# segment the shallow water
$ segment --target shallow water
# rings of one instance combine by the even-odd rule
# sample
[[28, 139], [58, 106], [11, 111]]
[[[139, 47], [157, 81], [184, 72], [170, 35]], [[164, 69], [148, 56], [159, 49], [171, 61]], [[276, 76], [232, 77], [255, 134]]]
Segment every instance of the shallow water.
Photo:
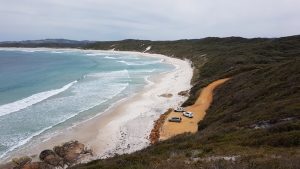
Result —
[[66, 50], [42, 49], [21, 49], [0, 49], [0, 159], [5, 157], [6, 154], [29, 142], [33, 139], [56, 131], [63, 128], [95, 116], [98, 112], [102, 112], [113, 104], [119, 100], [129, 96], [143, 88], [147, 83], [147, 77], [155, 74], [172, 70], [175, 68], [171, 65], [163, 63], [160, 59], [142, 56], [138, 54], [135, 54], [94, 51]]

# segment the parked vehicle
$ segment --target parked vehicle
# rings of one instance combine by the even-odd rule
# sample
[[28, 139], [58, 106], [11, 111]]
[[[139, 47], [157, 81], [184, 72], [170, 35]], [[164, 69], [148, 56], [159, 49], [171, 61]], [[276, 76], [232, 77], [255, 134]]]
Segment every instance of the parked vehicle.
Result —
[[170, 122], [181, 122], [182, 120], [182, 118], [180, 117], [172, 117], [167, 120]]
[[193, 113], [191, 112], [183, 112], [183, 114], [184, 116], [189, 118], [193, 118]]
[[173, 110], [176, 112], [184, 112], [185, 111], [183, 107], [177, 107], [177, 108]]

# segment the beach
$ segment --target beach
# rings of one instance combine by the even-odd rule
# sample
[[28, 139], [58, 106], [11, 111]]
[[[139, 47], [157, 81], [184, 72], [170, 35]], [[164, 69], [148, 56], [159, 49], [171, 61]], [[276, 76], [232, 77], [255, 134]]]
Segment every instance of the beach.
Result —
[[[86, 160], [110, 157], [116, 154], [130, 153], [146, 147], [150, 144], [149, 135], [153, 127], [154, 121], [158, 119], [160, 115], [164, 113], [167, 109], [176, 107], [182, 104], [186, 99], [188, 98], [177, 94], [181, 91], [189, 90], [191, 86], [190, 82], [192, 77], [193, 71], [191, 64], [188, 60], [181, 60], [162, 55], [142, 53], [141, 54], [148, 57], [154, 57], [162, 59], [166, 63], [174, 65], [177, 68], [172, 71], [155, 75], [147, 79], [148, 83], [143, 89], [135, 94], [116, 103], [103, 113], [100, 113], [95, 117], [64, 129], [54, 134], [49, 138], [39, 140], [28, 144], [20, 148], [17, 152], [13, 152], [9, 157], [18, 157], [26, 155], [38, 155], [42, 150], [51, 149], [55, 146], [71, 140], [77, 140], [93, 150], [94, 156]], [[122, 52], [129, 54], [131, 53], [136, 54], [136, 52]], [[169, 97], [164, 97], [165, 93]]]

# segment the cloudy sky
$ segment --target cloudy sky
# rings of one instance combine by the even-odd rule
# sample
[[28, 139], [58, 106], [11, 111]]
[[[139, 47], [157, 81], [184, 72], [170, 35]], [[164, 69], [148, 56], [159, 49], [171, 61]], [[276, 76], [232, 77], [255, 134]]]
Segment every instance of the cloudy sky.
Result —
[[41, 39], [48, 38], [63, 38], [79, 40], [119, 40], [128, 38], [135, 39], [168, 40], [180, 39], [201, 38], [211, 36], [218, 36], [222, 37], [231, 36], [256, 37], [277, 37], [291, 35], [300, 34], [300, 0], [0, 0], [0, 41], [11, 40]]

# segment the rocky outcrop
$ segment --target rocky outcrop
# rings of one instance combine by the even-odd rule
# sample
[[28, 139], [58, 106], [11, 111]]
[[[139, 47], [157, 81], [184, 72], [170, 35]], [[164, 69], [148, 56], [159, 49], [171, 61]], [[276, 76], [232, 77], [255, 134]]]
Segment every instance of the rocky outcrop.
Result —
[[81, 155], [83, 155], [87, 154], [92, 155], [92, 151], [87, 149], [84, 144], [80, 143], [77, 141], [69, 141], [71, 142], [67, 142], [60, 146], [55, 146], [53, 149], [56, 154], [62, 158], [67, 165], [69, 165], [73, 164], [79, 159]]
[[186, 97], [190, 96], [189, 95], [189, 90], [185, 90], [187, 91], [180, 91], [178, 94], [178, 95]]
[[161, 94], [160, 97], [163, 97], [170, 98], [174, 95], [170, 93], [163, 93], [165, 94]]
[[24, 166], [26, 164], [31, 162], [33, 160], [29, 157], [27, 156], [23, 156], [25, 157], [15, 158], [13, 159], [12, 162], [19, 166]]
[[28, 163], [29, 163], [33, 160], [30, 157], [26, 156], [18, 158], [16, 158], [12, 159], [11, 162], [7, 163], [3, 165], [0, 165], [0, 168], [3, 169], [17, 169], [21, 168]]
[[21, 168], [22, 169], [55, 169], [55, 167], [51, 165], [49, 165], [43, 162], [31, 162], [33, 163], [28, 163]]
[[45, 150], [41, 152], [39, 156], [40, 160], [46, 163], [47, 164], [54, 166], [57, 166], [64, 167], [64, 162], [63, 158], [59, 157], [57, 154], [56, 155], [54, 151], [50, 150]]
[[60, 146], [55, 146], [52, 151], [51, 149], [44, 150], [40, 153], [39, 157], [40, 161], [38, 162], [32, 162], [31, 158], [27, 156], [19, 158], [15, 158], [11, 160], [12, 161], [3, 165], [0, 165], [0, 169], [52, 169], [65, 168], [65, 166], [72, 166], [72, 165], [77, 163], [79, 160], [85, 156], [91, 156], [92, 154], [92, 150], [88, 149], [85, 145], [77, 141], [71, 141], [65, 143]]

